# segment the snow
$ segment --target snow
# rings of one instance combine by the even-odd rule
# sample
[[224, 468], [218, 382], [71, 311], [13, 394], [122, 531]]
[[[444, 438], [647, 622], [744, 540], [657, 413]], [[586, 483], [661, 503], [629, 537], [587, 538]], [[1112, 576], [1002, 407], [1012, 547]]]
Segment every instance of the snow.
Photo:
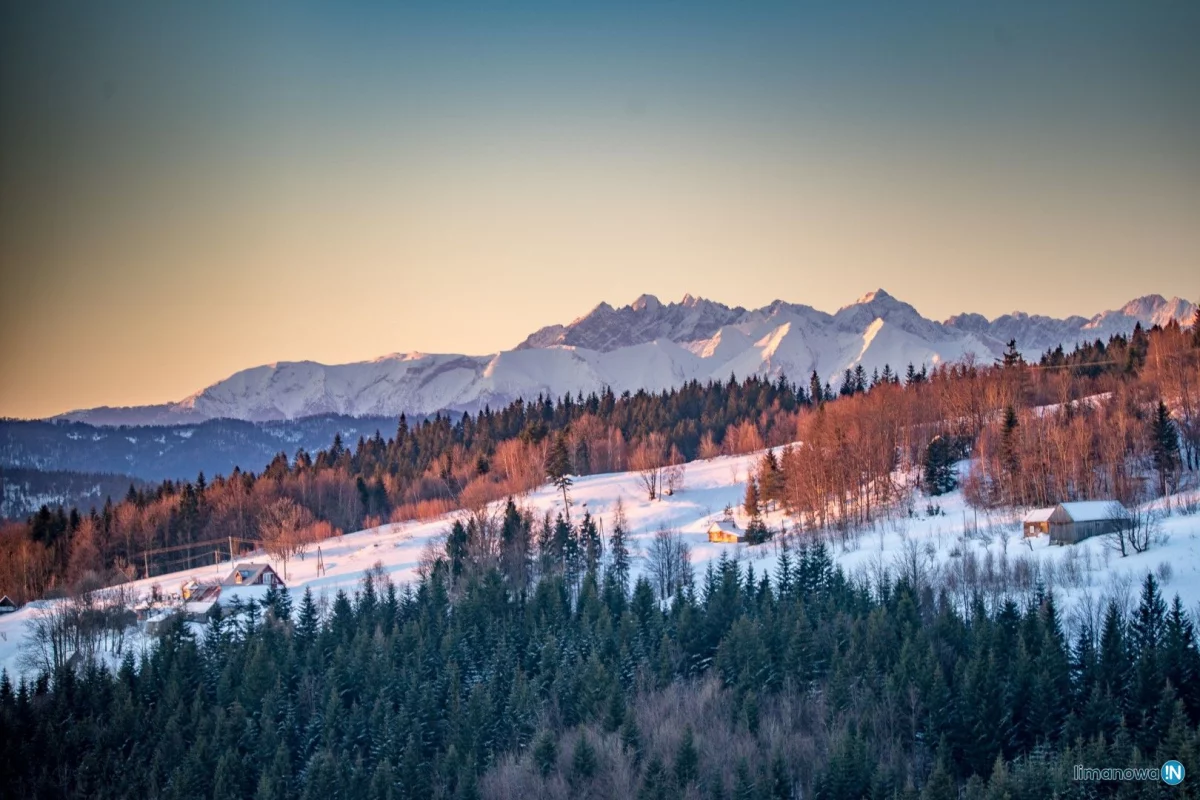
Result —
[[1081, 501], [1062, 503], [1063, 508], [1074, 522], [1088, 522], [1110, 520], [1114, 518], [1114, 500], [1094, 500], [1092, 501]]
[[1034, 509], [1028, 513], [1023, 517], [1022, 522], [1027, 523], [1047, 522], [1054, 511], [1054, 507]]
[[125, 409], [93, 409], [63, 415], [71, 420], [140, 424], [193, 421], [221, 417], [257, 421], [332, 413], [356, 416], [428, 414], [444, 410], [476, 410], [542, 394], [587, 393], [609, 385], [614, 391], [661, 390], [694, 379], [703, 382], [759, 374], [773, 379], [785, 374], [803, 383], [812, 370], [836, 387], [845, 369], [861, 365], [868, 374], [886, 364], [901, 373], [910, 362], [918, 367], [960, 360], [971, 353], [985, 362], [1000, 355], [1009, 339], [1016, 339], [1026, 358], [1035, 358], [1049, 348], [1131, 331], [1138, 321], [1147, 326], [1174, 318], [1187, 325], [1196, 308], [1186, 300], [1149, 296], [1091, 318], [1073, 317], [1062, 320], [1017, 313], [989, 321], [978, 314], [963, 314], [940, 323], [921, 316], [915, 308], [880, 289], [831, 314], [806, 306], [778, 301], [754, 311], [687, 296], [682, 303], [664, 303], [649, 294], [618, 310], [605, 303], [571, 324], [546, 326], [512, 350], [480, 356], [450, 354], [398, 353], [357, 364], [327, 365], [309, 361], [275, 363], [243, 370], [176, 403]]
[[[885, 570], [895, 577], [905, 556], [917, 555], [935, 585], [953, 588], [956, 575], [973, 564], [983, 570], [988, 563], [1022, 564], [1055, 593], [1065, 614], [1081, 612], [1109, 596], [1128, 604], [1148, 571], [1160, 574], [1167, 597], [1178, 593], [1189, 609], [1200, 603], [1200, 514], [1186, 515], [1177, 509], [1200, 506], [1200, 489], [1176, 496], [1175, 511], [1161, 520], [1162, 540], [1144, 552], [1121, 557], [1099, 536], [1071, 546], [1051, 546], [1048, 535], [1025, 539], [1016, 513], [978, 514], [967, 506], [960, 491], [933, 498], [914, 496], [912, 515], [900, 511], [845, 543], [830, 540], [830, 553], [847, 574], [872, 580]], [[776, 542], [753, 546], [708, 542], [708, 530], [725, 520], [725, 508], [730, 506], [741, 529], [747, 521], [740, 507], [748, 475], [761, 453], [689, 462], [682, 492], [649, 502], [636, 472], [577, 477], [570, 493], [572, 518], [577, 521], [585, 509], [598, 518], [607, 540], [617, 499], [624, 503], [636, 571], [645, 570], [643, 556], [656, 531], [663, 525], [679, 531], [689, 547], [698, 582], [707, 564], [726, 554], [753, 565], [757, 574], [775, 571], [780, 550]], [[320, 542], [325, 573], [317, 575], [317, 547], [287, 563], [285, 581], [296, 602], [306, 587], [329, 600], [339, 588], [352, 593], [376, 563], [397, 584], [415, 581], [422, 554], [429, 545], [441, 543], [454, 514], [430, 521], [388, 524]], [[38, 601], [0, 618], [0, 666], [18, 674], [18, 647], [36, 608], [54, 601]], [[189, 580], [212, 581], [228, 577], [235, 564], [224, 562], [205, 568], [154, 577], [129, 584], [137, 596], [147, 598], [155, 584], [170, 595]], [[549, 484], [517, 500], [539, 515], [562, 511], [562, 496]], [[268, 588], [262, 586], [223, 586], [219, 602], [261, 600]], [[784, 521], [781, 511], [766, 514], [766, 524], [777, 530]], [[270, 560], [260, 553], [243, 556], [237, 564]], [[272, 565], [283, 578], [283, 564]], [[1150, 508], [1161, 511], [1161, 499]], [[135, 638], [135, 648], [147, 646]]]

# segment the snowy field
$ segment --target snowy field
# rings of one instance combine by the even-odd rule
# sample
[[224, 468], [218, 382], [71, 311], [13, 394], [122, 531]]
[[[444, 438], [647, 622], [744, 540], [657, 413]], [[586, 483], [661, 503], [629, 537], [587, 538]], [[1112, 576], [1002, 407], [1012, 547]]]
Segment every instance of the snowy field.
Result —
[[[1039, 583], [1054, 592], [1069, 622], [1081, 615], [1097, 615], [1108, 597], [1123, 603], [1136, 602], [1139, 585], [1149, 571], [1159, 575], [1167, 598], [1178, 593], [1188, 610], [1197, 610], [1200, 599], [1200, 513], [1186, 514], [1179, 508], [1200, 503], [1200, 490], [1176, 497], [1172, 513], [1165, 514], [1162, 500], [1151, 505], [1162, 515], [1159, 539], [1146, 552], [1122, 557], [1101, 537], [1064, 547], [1049, 545], [1048, 537], [1022, 538], [1018, 515], [975, 515], [958, 491], [932, 499], [916, 492], [910, 509], [903, 509], [846, 539], [834, 533], [829, 540], [830, 553], [849, 575], [876, 581], [880, 575], [915, 571], [935, 587], [945, 587], [953, 597], [965, 600], [972, 586], [981, 586], [988, 596], [1028, 597]], [[762, 454], [755, 454], [688, 463], [683, 490], [669, 497], [649, 502], [637, 473], [617, 473], [577, 478], [570, 492], [572, 516], [576, 521], [585, 509], [601, 519], [606, 541], [617, 499], [623, 500], [633, 553], [643, 556], [656, 531], [665, 526], [679, 531], [689, 546], [697, 582], [701, 581], [706, 564], [724, 554], [753, 565], [756, 574], [775, 570], [780, 548], [778, 541], [756, 546], [708, 543], [707, 529], [722, 516], [727, 505], [735, 507], [741, 528], [746, 521], [740, 509], [747, 477]], [[286, 582], [295, 601], [308, 588], [329, 600], [339, 588], [352, 593], [366, 571], [379, 563], [397, 585], [413, 581], [424, 549], [444, 536], [454, 514], [433, 521], [390, 524], [329, 539], [320, 543], [326, 573], [317, 575], [316, 545], [302, 559], [288, 561]], [[47, 601], [39, 601], [0, 618], [0, 665], [14, 676], [20, 673], [19, 649], [33, 616]], [[208, 567], [154, 577], [128, 584], [138, 598], [148, 599], [155, 584], [165, 593], [175, 593], [188, 578], [209, 581], [226, 577], [234, 564], [225, 562]], [[548, 484], [518, 502], [538, 514], [562, 510], [562, 496]], [[778, 531], [785, 518], [778, 512], [765, 515], [768, 526]], [[150, 644], [144, 635], [130, 637], [135, 652]], [[261, 553], [240, 558], [237, 563], [271, 561]], [[220, 599], [227, 604], [232, 591], [225, 589]], [[645, 569], [644, 560], [637, 558], [634, 570]], [[237, 590], [240, 595], [255, 593], [248, 587]]]

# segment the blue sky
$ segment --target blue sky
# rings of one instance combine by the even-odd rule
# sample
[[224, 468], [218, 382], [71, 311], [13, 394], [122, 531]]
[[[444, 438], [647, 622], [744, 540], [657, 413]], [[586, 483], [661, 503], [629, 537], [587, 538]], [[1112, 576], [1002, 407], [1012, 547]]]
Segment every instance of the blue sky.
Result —
[[511, 346], [533, 328], [581, 315], [601, 300], [622, 304], [646, 291], [674, 300], [688, 292], [750, 307], [781, 298], [831, 310], [880, 285], [935, 318], [962, 311], [1090, 314], [1144, 293], [1198, 294], [1200, 163], [1200, 3], [945, 3], [333, 4], [3, 3], [0, 18], [0, 414], [38, 415], [77, 406], [172, 400], [247, 365], [282, 359], [352, 360], [400, 350], [487, 352]]

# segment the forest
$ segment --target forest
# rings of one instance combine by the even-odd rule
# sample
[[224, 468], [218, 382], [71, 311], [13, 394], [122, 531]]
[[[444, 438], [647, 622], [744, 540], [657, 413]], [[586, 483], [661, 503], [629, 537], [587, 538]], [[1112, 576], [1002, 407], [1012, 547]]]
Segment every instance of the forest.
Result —
[[[0, 676], [0, 781], [7, 797], [288, 798], [899, 798], [919, 800], [1197, 796], [1194, 784], [1074, 781], [1074, 766], [1156, 767], [1171, 758], [1192, 766], [1200, 752], [1200, 661], [1193, 618], [1148, 575], [1133, 603], [1108, 602], [1097, 624], [1067, 627], [1051, 593], [1036, 591], [1026, 600], [952, 602], [939, 588], [901, 577], [869, 584], [846, 578], [820, 541], [785, 549], [772, 575], [724, 558], [696, 577], [687, 573], [666, 605], [644, 576], [630, 586], [620, 524], [603, 550], [576, 579], [548, 558], [523, 578], [450, 543], [416, 586], [394, 587], [381, 570], [367, 574], [354, 596], [340, 591], [327, 606], [307, 591], [296, 602], [284, 588], [196, 631], [179, 618], [140, 659], [128, 650], [117, 670], [88, 662], [26, 680]], [[510, 544], [532, 530], [533, 521], [509, 504], [502, 541]]]
[[[259, 473], [235, 469], [230, 475], [130, 488], [124, 497], [88, 511], [44, 507], [23, 522], [0, 526], [0, 591], [18, 601], [66, 593], [81, 583], [106, 585], [204, 564], [240, 551], [263, 548], [284, 559], [335, 533], [406, 519], [430, 519], [457, 509], [474, 510], [545, 483], [552, 453], [566, 456], [559, 471], [576, 475], [631, 470], [643, 473], [651, 500], [672, 468], [694, 459], [779, 447], [779, 473], [770, 475], [763, 497], [785, 507], [798, 530], [852, 536], [913, 500], [919, 489], [936, 494], [953, 488], [952, 462], [969, 455], [976, 461], [962, 488], [976, 508], [1022, 507], [1103, 496], [1129, 503], [1173, 492], [1182, 476], [1200, 469], [1200, 326], [1170, 325], [1045, 353], [1037, 364], [1024, 362], [1013, 343], [998, 363], [959, 363], [874, 373], [847, 370], [836, 391], [813, 374], [806, 385], [781, 378], [689, 384], [667, 391], [536, 398], [453, 420], [443, 414], [410, 426], [402, 416], [392, 437], [376, 434], [349, 447], [338, 435], [327, 450], [278, 455]], [[924, 471], [920, 483], [905, 479], [912, 470]]]

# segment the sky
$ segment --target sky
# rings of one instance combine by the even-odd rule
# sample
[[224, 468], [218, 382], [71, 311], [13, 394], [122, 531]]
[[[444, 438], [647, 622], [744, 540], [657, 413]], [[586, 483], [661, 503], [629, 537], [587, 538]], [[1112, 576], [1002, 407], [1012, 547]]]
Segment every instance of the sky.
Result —
[[0, 2], [0, 416], [41, 417], [77, 408], [176, 401], [245, 367], [291, 359], [339, 363], [410, 351], [482, 354], [510, 347], [542, 325], [569, 322], [604, 300], [619, 306], [646, 292], [673, 301], [687, 293], [752, 308], [780, 298], [832, 311], [881, 286], [934, 319], [961, 313], [1093, 314], [1144, 294], [1200, 296], [1200, 4], [1192, 2], [912, 3], [356, 3]]

